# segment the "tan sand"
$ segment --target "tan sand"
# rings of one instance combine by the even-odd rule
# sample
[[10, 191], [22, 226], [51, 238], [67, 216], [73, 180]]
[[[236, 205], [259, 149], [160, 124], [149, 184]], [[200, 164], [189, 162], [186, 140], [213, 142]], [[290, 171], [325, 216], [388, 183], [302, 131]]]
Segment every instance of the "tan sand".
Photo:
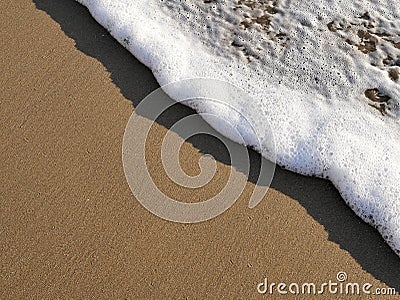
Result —
[[[388, 247], [376, 231], [358, 219], [345, 204], [332, 185], [323, 180], [308, 178], [279, 169], [265, 198], [255, 209], [247, 209], [247, 202], [254, 183], [249, 182], [241, 198], [226, 213], [208, 222], [184, 225], [163, 220], [145, 210], [133, 196], [124, 177], [121, 155], [122, 139], [127, 121], [139, 101], [158, 86], [150, 71], [136, 60], [107, 34], [90, 16], [85, 9], [71, 0], [60, 1], [44, 0], [1, 1], [2, 16], [0, 20], [2, 41], [0, 48], [1, 130], [0, 283], [0, 299], [67, 298], [129, 298], [152, 299], [177, 298], [201, 299], [230, 298], [253, 299], [259, 297], [256, 287], [265, 277], [274, 282], [298, 283], [311, 282], [320, 283], [335, 279], [339, 271], [347, 272], [350, 282], [370, 283], [377, 287], [394, 287], [400, 290], [400, 260]], [[197, 147], [185, 142], [181, 156], [189, 173], [196, 174], [200, 147], [212, 149], [207, 140]], [[158, 151], [155, 146], [147, 155], [149, 167], [157, 170], [159, 162]], [[167, 129], [163, 124], [157, 124], [150, 141], [160, 139]], [[224, 181], [224, 176], [209, 186], [203, 193], [216, 193]], [[154, 180], [168, 185], [168, 181], [162, 172], [153, 172]], [[222, 174], [229, 172], [230, 168], [222, 159], [218, 164]], [[320, 299], [345, 298], [341, 296], [325, 294]], [[177, 115], [188, 113], [188, 109], [181, 107], [176, 110]]]

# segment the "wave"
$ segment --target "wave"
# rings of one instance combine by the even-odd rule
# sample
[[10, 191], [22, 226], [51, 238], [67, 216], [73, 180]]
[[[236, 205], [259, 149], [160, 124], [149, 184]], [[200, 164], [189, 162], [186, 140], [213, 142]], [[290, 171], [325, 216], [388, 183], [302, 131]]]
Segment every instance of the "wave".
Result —
[[[77, 0], [89, 9], [93, 17], [139, 60], [150, 68], [161, 85], [189, 78], [203, 77], [227, 81], [246, 91], [253, 99], [252, 104], [233, 98], [229, 104], [249, 116], [261, 140], [268, 140], [266, 128], [271, 128], [274, 133], [276, 160], [278, 164], [298, 173], [326, 178], [332, 181], [348, 205], [366, 222], [376, 227], [395, 252], [400, 256], [400, 104], [400, 6], [393, 1], [339, 1], [261, 0], [257, 1], [237, 0], [232, 1], [218, 0], [150, 0], [146, 1], [114, 0]], [[270, 152], [266, 141], [258, 151], [265, 156]], [[217, 113], [232, 122], [229, 112], [222, 110]], [[205, 102], [201, 112], [215, 111], [215, 107], [208, 107]], [[182, 91], [168, 91], [177, 97]], [[252, 143], [250, 136], [245, 142], [251, 147]], [[239, 125], [245, 137], [247, 130]]]

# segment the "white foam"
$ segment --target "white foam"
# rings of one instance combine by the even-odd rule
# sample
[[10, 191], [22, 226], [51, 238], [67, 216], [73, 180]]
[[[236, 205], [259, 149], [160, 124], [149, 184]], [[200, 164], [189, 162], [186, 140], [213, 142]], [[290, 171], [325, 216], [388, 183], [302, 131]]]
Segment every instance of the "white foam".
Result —
[[[252, 1], [138, 0], [79, 0], [86, 6], [97, 21], [110, 31], [113, 36], [140, 60], [150, 68], [161, 85], [186, 78], [209, 77], [228, 81], [247, 91], [254, 99], [254, 103], [242, 103], [237, 98], [230, 103], [251, 118], [258, 133], [271, 124], [275, 136], [277, 162], [295, 172], [329, 178], [339, 190], [345, 200], [360, 217], [377, 228], [391, 247], [400, 255], [400, 149], [399, 118], [400, 82], [395, 75], [400, 69], [400, 6], [391, 0], [373, 1], [331, 1], [327, 0], [305, 1], [298, 0]], [[230, 113], [222, 110], [218, 114], [230, 120]], [[215, 110], [205, 104], [201, 111]], [[374, 95], [381, 99], [382, 103], [374, 102]], [[260, 149], [264, 156], [268, 149]]]

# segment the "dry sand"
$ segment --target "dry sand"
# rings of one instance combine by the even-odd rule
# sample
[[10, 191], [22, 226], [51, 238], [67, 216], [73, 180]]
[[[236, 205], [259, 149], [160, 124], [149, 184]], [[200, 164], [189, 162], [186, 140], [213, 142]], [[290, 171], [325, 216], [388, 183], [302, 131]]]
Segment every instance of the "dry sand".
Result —
[[[127, 121], [139, 101], [158, 86], [150, 71], [120, 46], [93, 20], [85, 9], [73, 1], [23, 0], [1, 2], [1, 85], [1, 133], [0, 280], [0, 299], [39, 298], [137, 298], [143, 299], [183, 298], [233, 298], [252, 299], [258, 297], [256, 287], [265, 277], [274, 282], [323, 282], [334, 280], [338, 271], [346, 271], [351, 282], [369, 282], [376, 287], [394, 287], [400, 290], [400, 260], [389, 248], [376, 231], [358, 219], [345, 204], [331, 184], [323, 180], [308, 178], [278, 169], [271, 188], [261, 203], [255, 209], [247, 209], [247, 203], [253, 184], [249, 182], [244, 193], [231, 209], [217, 218], [200, 224], [185, 225], [164, 221], [145, 210], [133, 196], [124, 177], [121, 156], [122, 138]], [[189, 173], [199, 172], [196, 162], [200, 151], [218, 151], [206, 139], [193, 144], [185, 143], [181, 156]], [[149, 141], [160, 139], [166, 131], [167, 123], [159, 122]], [[159, 166], [157, 146], [147, 155], [149, 166]], [[218, 191], [224, 180], [218, 180], [202, 193]], [[163, 172], [153, 172], [155, 181], [168, 183]], [[229, 171], [231, 167], [221, 158], [218, 165], [222, 173]], [[175, 116], [190, 113], [189, 109], [178, 107]], [[317, 298], [333, 299], [337, 296], [325, 295]]]

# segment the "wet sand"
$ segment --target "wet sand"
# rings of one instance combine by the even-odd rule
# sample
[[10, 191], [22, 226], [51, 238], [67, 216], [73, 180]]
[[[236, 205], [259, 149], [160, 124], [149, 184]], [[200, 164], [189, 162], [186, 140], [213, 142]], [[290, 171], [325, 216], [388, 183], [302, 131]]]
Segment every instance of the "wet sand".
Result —
[[[268, 297], [257, 293], [257, 285], [267, 277], [269, 281], [292, 283], [312, 282], [319, 284], [335, 279], [338, 272], [347, 272], [349, 282], [370, 283], [375, 287], [393, 287], [400, 291], [400, 261], [374, 229], [364, 223], [347, 207], [334, 187], [328, 181], [305, 177], [280, 169], [276, 173], [270, 189], [261, 203], [254, 209], [246, 208], [254, 183], [250, 179], [243, 194], [232, 208], [217, 218], [203, 223], [183, 225], [162, 220], [144, 209], [131, 193], [123, 172], [121, 153], [124, 130], [130, 116], [140, 101], [158, 86], [150, 71], [108, 35], [106, 31], [92, 19], [86, 9], [73, 1], [25, 0], [0, 4], [4, 16], [0, 20], [2, 29], [1, 58], [1, 167], [0, 252], [0, 299], [38, 298], [119, 298], [155, 299], [164, 298], [235, 298], [250, 299]], [[204, 138], [185, 143], [181, 153], [184, 170], [195, 175], [198, 171], [197, 160], [202, 152], [215, 154], [222, 175], [232, 168], [217, 147]], [[160, 161], [157, 144], [169, 127], [169, 119], [157, 123], [149, 141], [155, 144], [146, 155], [154, 179], [168, 187], [168, 180], [163, 172], [157, 172]], [[202, 193], [215, 193], [225, 182], [218, 179]], [[192, 113], [190, 109], [179, 105], [172, 113], [176, 117]], [[332, 299], [332, 295], [326, 294], [316, 297]], [[172, 194], [180, 192], [170, 188]]]

